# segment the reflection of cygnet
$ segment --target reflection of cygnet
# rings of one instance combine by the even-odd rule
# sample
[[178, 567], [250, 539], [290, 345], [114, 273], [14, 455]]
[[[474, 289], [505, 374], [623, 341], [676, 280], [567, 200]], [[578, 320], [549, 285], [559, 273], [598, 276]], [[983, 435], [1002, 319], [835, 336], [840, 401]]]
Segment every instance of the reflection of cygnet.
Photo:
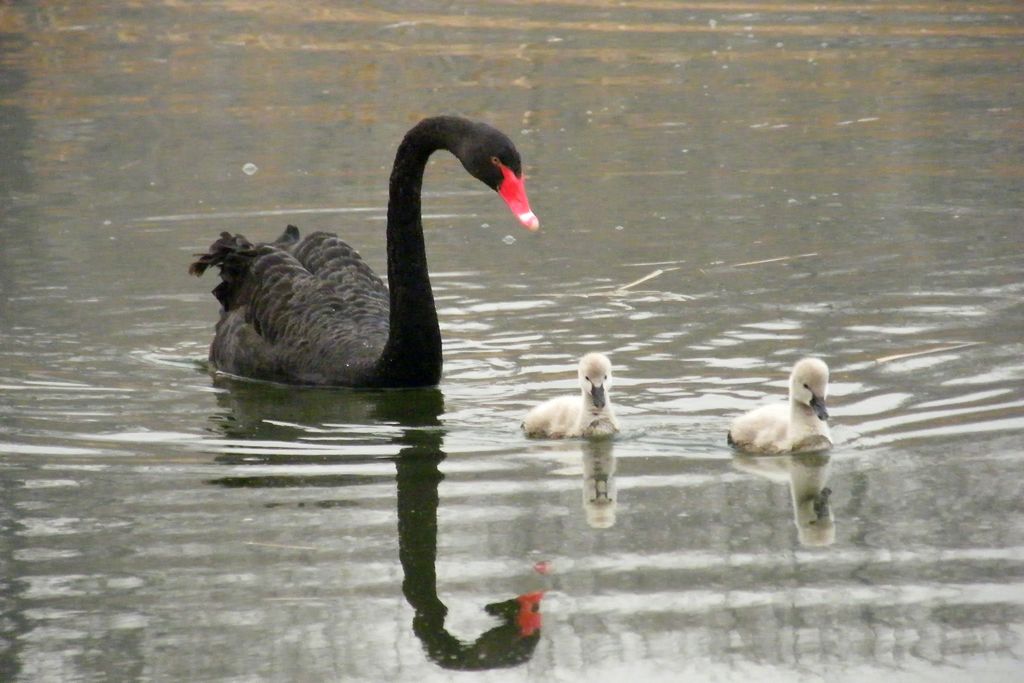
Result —
[[817, 452], [777, 457], [757, 457], [741, 455], [734, 456], [733, 465], [738, 469], [756, 474], [773, 481], [789, 483], [795, 523], [800, 543], [806, 546], [829, 546], [835, 541], [834, 519], [830, 503], [831, 489], [825, 485], [828, 477], [830, 457]]
[[527, 436], [554, 438], [585, 436], [585, 437], [610, 435], [620, 430], [612, 408], [609, 394], [612, 378], [610, 360], [600, 353], [591, 353], [584, 356], [579, 363], [578, 374], [582, 397], [560, 397], [546, 401], [530, 410], [521, 425]]
[[806, 358], [796, 363], [790, 376], [789, 403], [764, 406], [744, 414], [735, 420], [729, 430], [727, 439], [729, 444], [746, 451], [765, 453], [779, 453], [823, 450], [832, 446], [830, 431], [827, 423], [828, 415], [825, 401], [827, 396], [829, 373], [827, 365], [819, 359]]
[[588, 525], [600, 529], [613, 527], [616, 521], [617, 494], [614, 476], [616, 465], [615, 457], [612, 451], [612, 440], [596, 440], [587, 442], [584, 447], [583, 458], [583, 477], [582, 502]]

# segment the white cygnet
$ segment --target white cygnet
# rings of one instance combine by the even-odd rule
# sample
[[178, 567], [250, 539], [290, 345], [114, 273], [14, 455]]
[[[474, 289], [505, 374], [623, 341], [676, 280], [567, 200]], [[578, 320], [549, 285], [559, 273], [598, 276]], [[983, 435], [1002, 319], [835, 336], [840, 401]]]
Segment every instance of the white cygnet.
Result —
[[607, 357], [599, 353], [589, 353], [580, 360], [578, 372], [581, 397], [560, 397], [549, 400], [531, 409], [521, 425], [528, 437], [551, 438], [605, 436], [619, 431], [619, 425], [614, 415], [610, 399], [612, 376], [611, 363]]
[[734, 421], [728, 433], [728, 444], [749, 452], [777, 454], [781, 453], [824, 450], [832, 446], [832, 440], [827, 422], [828, 416], [826, 404], [829, 374], [828, 366], [821, 360], [814, 358], [805, 358], [796, 363], [790, 376], [789, 403], [760, 407], [741, 416]]

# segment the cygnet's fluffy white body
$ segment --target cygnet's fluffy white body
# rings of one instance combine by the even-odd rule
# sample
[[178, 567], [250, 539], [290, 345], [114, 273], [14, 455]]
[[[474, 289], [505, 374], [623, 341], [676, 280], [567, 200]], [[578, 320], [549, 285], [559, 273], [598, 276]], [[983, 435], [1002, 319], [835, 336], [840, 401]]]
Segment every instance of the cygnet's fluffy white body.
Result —
[[734, 421], [728, 433], [728, 444], [749, 452], [777, 454], [782, 453], [823, 450], [832, 446], [832, 440], [827, 422], [828, 416], [826, 405], [829, 374], [828, 366], [820, 359], [806, 358], [796, 363], [790, 375], [789, 404], [777, 404], [758, 408], [741, 416]]
[[521, 425], [527, 436], [539, 438], [552, 438], [604, 436], [620, 431], [610, 400], [610, 391], [612, 379], [611, 363], [607, 357], [599, 353], [591, 353], [584, 356], [579, 363], [578, 372], [581, 396], [560, 397], [549, 400], [531, 409]]

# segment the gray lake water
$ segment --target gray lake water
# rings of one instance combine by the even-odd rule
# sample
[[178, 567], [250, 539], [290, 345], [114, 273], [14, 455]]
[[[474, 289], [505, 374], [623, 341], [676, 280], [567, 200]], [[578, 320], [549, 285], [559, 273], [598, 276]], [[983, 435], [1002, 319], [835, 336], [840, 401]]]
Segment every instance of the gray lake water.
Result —
[[[489, 2], [25, 2], [0, 4], [0, 680], [8, 681], [631, 680], [1019, 680], [1024, 666], [1024, 144], [1024, 4], [1003, 0], [862, 3], [513, 0]], [[542, 232], [530, 235], [451, 156], [436, 155], [424, 180], [426, 240], [445, 343], [445, 376], [436, 391], [303, 390], [210, 376], [204, 362], [217, 312], [213, 277], [189, 278], [187, 263], [224, 229], [268, 240], [288, 224], [338, 231], [381, 273], [388, 172], [398, 140], [423, 115], [455, 112], [498, 125], [518, 144]], [[724, 441], [729, 421], [744, 410], [783, 398], [792, 362], [812, 353], [831, 364], [832, 454], [768, 458], [735, 456]], [[529, 406], [575, 389], [575, 360], [594, 349], [613, 358], [622, 434], [611, 441], [526, 441], [517, 428]], [[832, 490], [829, 525], [798, 528], [800, 502], [826, 485]], [[615, 502], [596, 506], [586, 493], [607, 485]]]

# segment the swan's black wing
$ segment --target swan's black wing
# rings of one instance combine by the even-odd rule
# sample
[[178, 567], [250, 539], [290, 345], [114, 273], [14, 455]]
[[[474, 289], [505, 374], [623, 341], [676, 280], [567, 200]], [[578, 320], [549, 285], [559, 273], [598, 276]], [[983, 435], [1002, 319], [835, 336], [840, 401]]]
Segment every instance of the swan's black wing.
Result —
[[332, 234], [317, 232], [300, 241], [298, 230], [292, 226], [274, 243], [254, 245], [242, 236], [225, 233], [189, 269], [198, 276], [210, 265], [219, 265], [222, 281], [214, 291], [223, 308], [209, 359], [219, 370], [248, 377], [299, 384], [346, 385], [362, 384], [372, 370], [388, 337], [389, 291], [355, 250]]

